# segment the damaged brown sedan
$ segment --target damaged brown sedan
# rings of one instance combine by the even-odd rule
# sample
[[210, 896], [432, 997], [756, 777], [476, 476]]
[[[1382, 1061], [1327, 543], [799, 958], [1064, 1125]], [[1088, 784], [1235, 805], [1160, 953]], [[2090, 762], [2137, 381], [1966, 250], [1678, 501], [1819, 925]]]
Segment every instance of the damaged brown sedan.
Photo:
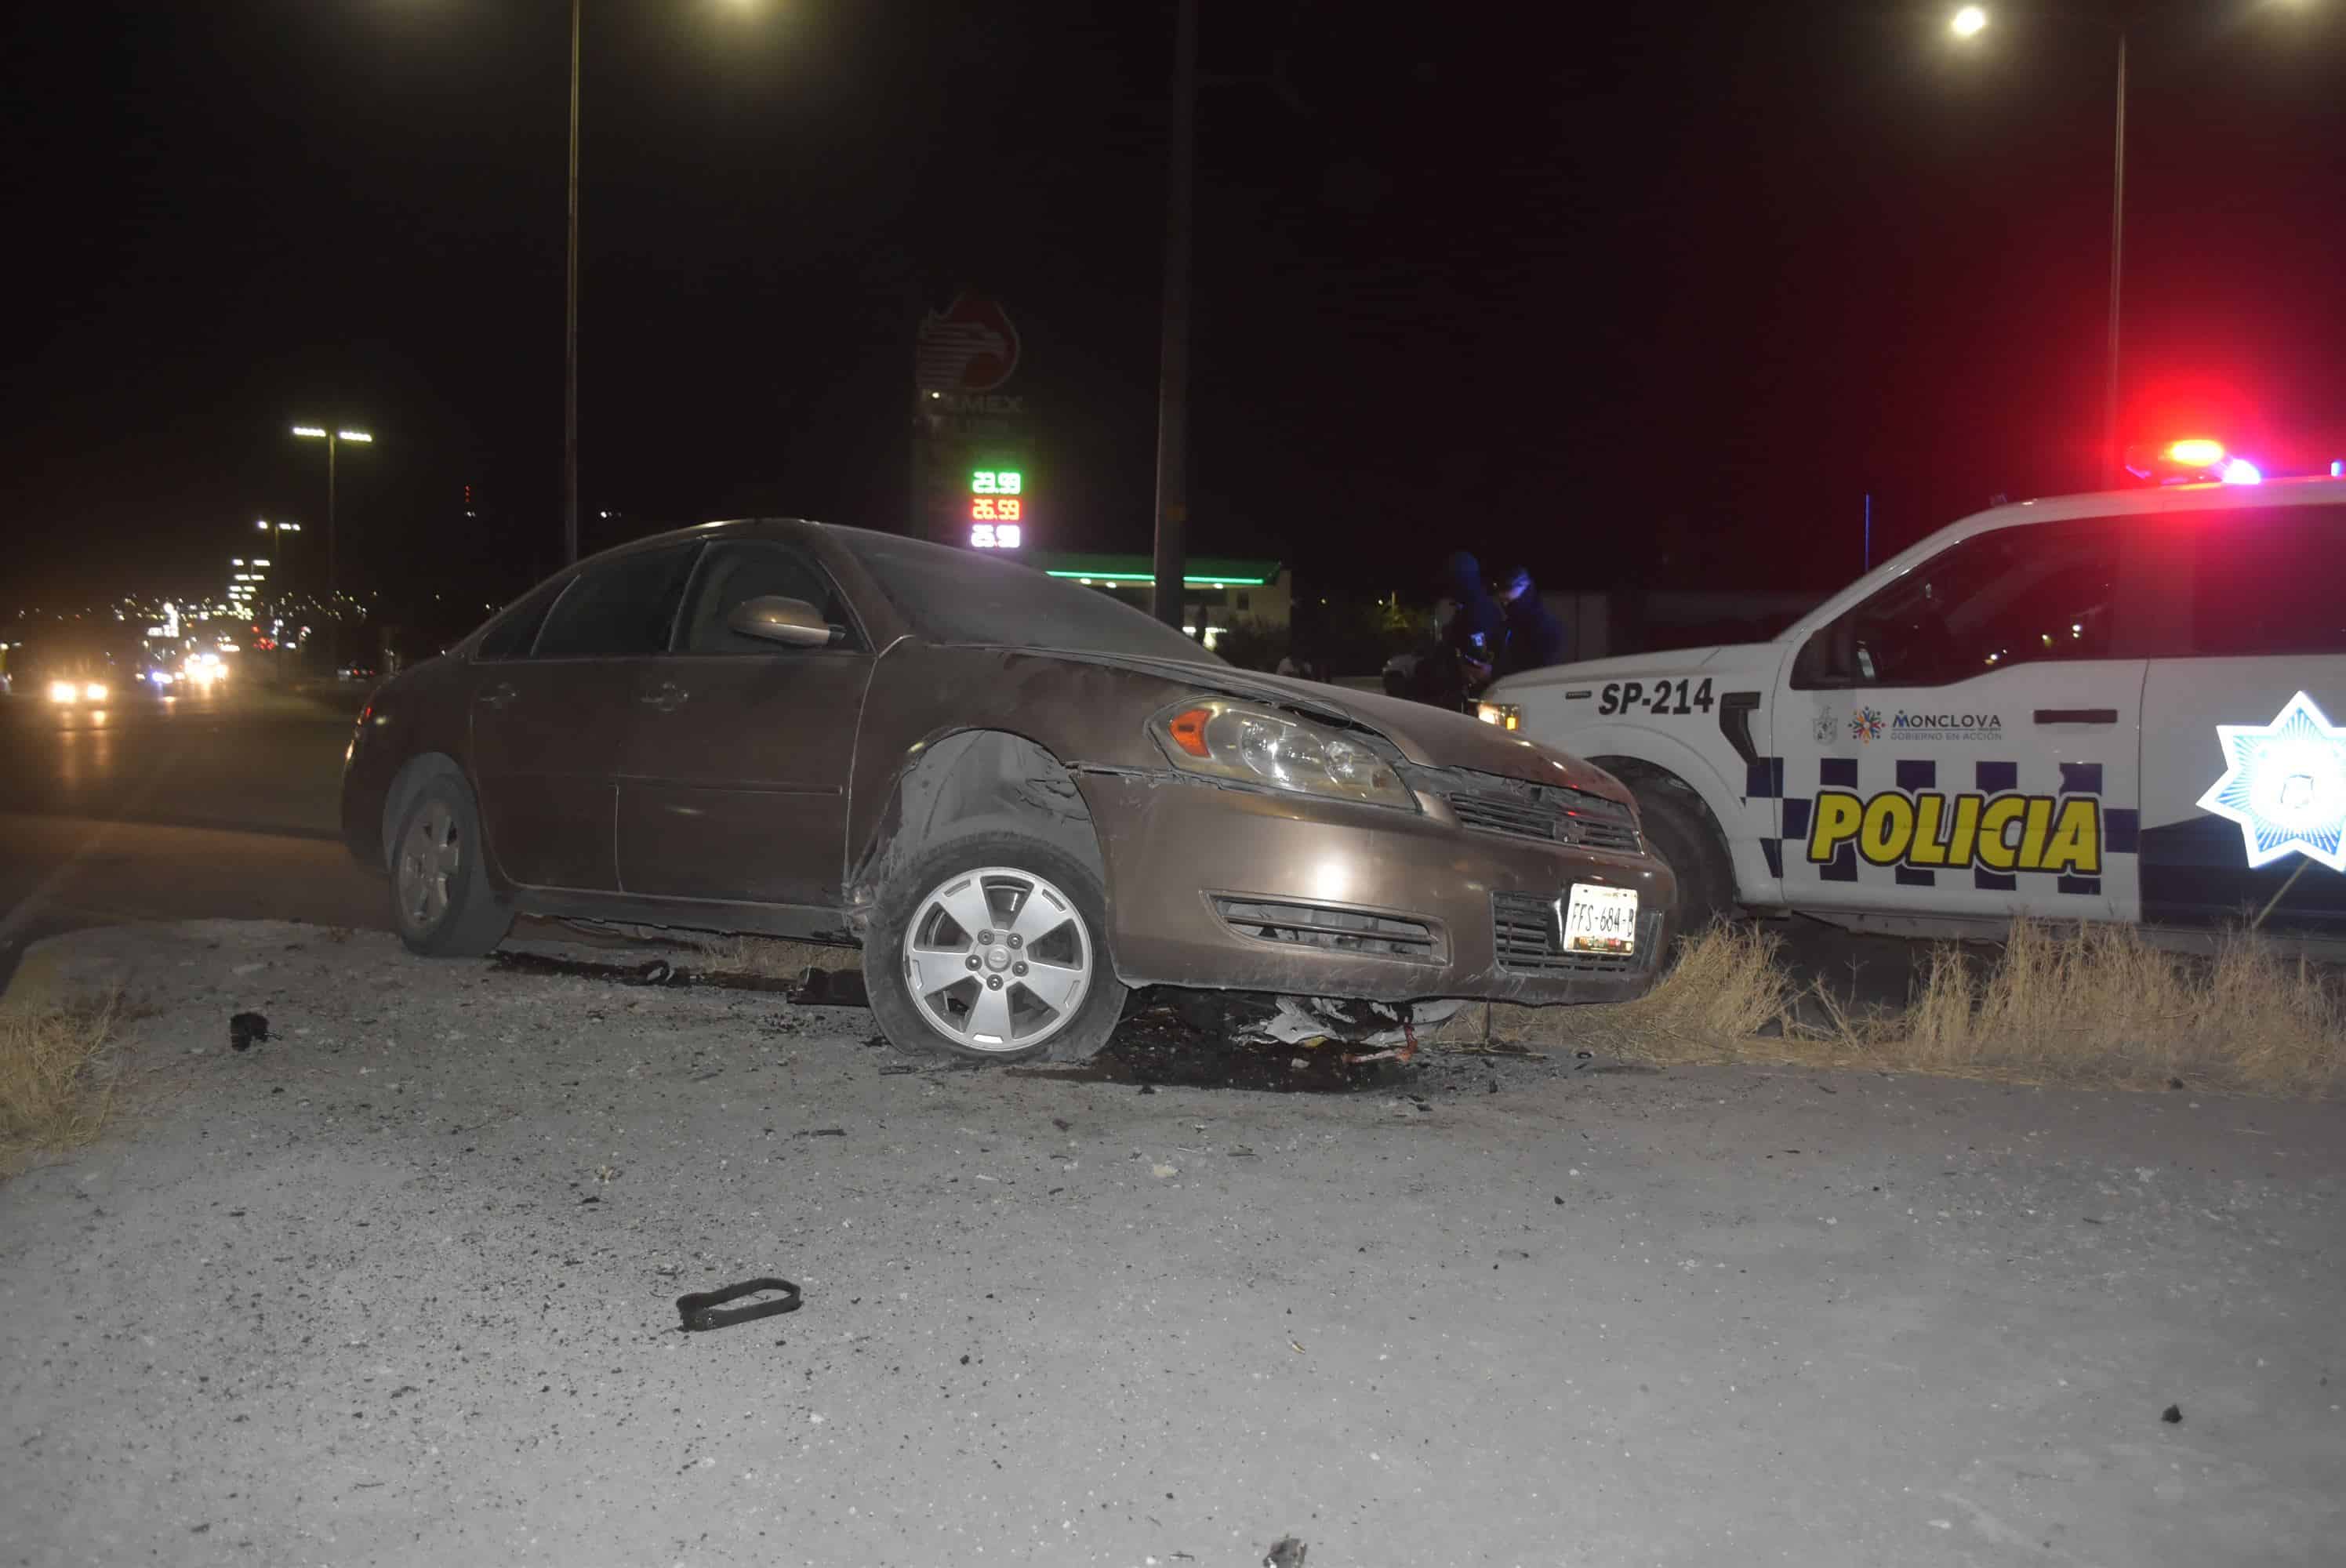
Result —
[[1085, 1059], [1106, 1044], [1132, 988], [1162, 985], [1285, 997], [1334, 1018], [1354, 1001], [1406, 1017], [1412, 1006], [1487, 998], [1537, 1003], [1626, 1001], [1650, 987], [1671, 935], [1674, 881], [1643, 841], [1628, 790], [1599, 769], [1457, 715], [1352, 690], [1241, 672], [1134, 608], [1012, 562], [882, 534], [789, 520], [708, 524], [597, 555], [541, 585], [449, 652], [386, 684], [360, 719], [344, 771], [342, 829], [354, 855], [390, 874], [397, 930], [417, 952], [486, 953], [525, 912], [860, 945], [873, 1012], [896, 1045], [994, 1058]]

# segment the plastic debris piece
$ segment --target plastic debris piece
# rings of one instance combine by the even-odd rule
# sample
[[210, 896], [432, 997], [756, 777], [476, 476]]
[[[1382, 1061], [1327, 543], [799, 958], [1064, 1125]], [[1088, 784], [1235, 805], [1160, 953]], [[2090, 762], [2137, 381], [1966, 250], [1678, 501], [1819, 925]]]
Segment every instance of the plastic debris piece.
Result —
[[232, 1050], [242, 1052], [257, 1042], [266, 1042], [270, 1038], [269, 1023], [265, 1015], [255, 1012], [241, 1012], [232, 1015], [230, 1021], [230, 1043]]
[[[797, 1284], [779, 1278], [760, 1278], [713, 1291], [684, 1295], [675, 1299], [683, 1331], [704, 1331], [796, 1310], [801, 1305], [802, 1294]], [[771, 1299], [728, 1308], [725, 1304], [770, 1292], [776, 1293]]]

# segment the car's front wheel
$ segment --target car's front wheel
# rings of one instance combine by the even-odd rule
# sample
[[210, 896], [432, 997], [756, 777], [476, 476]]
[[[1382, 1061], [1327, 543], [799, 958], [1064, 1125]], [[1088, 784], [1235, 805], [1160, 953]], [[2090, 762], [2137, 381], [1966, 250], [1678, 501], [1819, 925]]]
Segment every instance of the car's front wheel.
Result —
[[951, 840], [924, 850], [889, 881], [872, 914], [864, 952], [866, 991], [882, 1031], [897, 1048], [994, 1060], [1086, 1061], [1105, 1046], [1120, 1016], [1127, 993], [1107, 961], [1106, 891], [1096, 873], [1055, 846], [1013, 832], [991, 832]]
[[509, 932], [515, 916], [511, 907], [498, 899], [487, 878], [477, 812], [471, 791], [462, 778], [445, 771], [428, 779], [410, 800], [392, 838], [390, 863], [395, 929], [410, 950], [428, 956], [477, 957], [492, 952]]

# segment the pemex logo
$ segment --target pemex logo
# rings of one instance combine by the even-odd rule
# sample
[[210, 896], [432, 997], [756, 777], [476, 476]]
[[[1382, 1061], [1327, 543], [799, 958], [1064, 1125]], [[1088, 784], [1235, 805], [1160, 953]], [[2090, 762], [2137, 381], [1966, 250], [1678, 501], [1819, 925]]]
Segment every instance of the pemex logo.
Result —
[[1855, 710], [1850, 721], [1851, 738], [1863, 744], [1881, 738], [1884, 728], [1884, 719], [1881, 712], [1870, 707], [1863, 707]]
[[927, 311], [918, 330], [915, 345], [915, 385], [921, 391], [945, 393], [980, 393], [993, 391], [1010, 380], [1019, 358], [1019, 337], [1010, 319], [998, 301], [964, 291], [942, 312]]

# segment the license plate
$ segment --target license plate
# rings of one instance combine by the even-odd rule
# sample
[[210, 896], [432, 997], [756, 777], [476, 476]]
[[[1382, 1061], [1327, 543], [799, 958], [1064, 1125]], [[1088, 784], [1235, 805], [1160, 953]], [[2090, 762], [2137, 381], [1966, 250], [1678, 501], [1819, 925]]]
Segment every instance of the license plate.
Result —
[[1564, 952], [1632, 953], [1634, 949], [1638, 901], [1637, 890], [1573, 883], [1566, 899], [1558, 901]]

